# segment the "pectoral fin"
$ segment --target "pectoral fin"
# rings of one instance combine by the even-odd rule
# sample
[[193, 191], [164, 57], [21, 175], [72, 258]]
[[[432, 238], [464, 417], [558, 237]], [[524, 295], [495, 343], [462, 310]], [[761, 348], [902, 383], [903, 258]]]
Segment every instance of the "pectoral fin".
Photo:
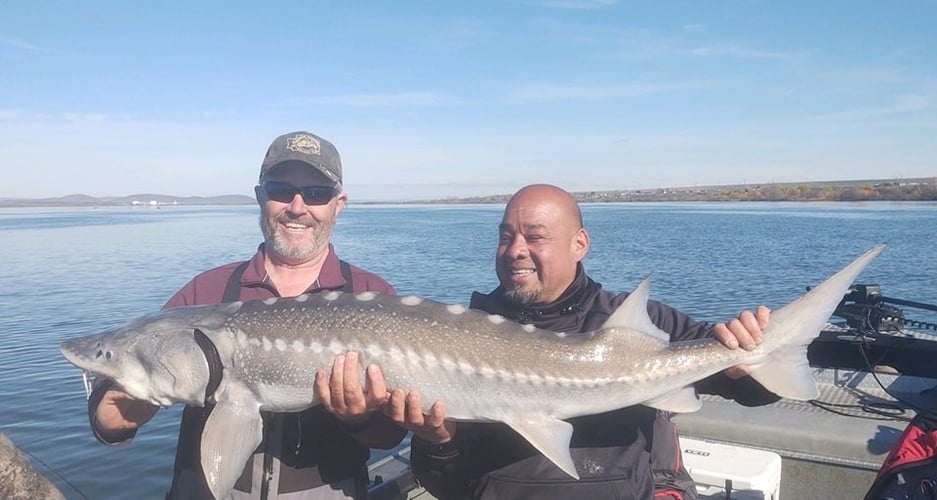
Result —
[[218, 499], [226, 497], [233, 488], [247, 461], [262, 440], [263, 426], [258, 401], [245, 389], [227, 385], [215, 393], [219, 403], [214, 407], [205, 424], [201, 440], [201, 463], [206, 481], [214, 497]]
[[532, 445], [567, 474], [578, 480], [579, 476], [571, 456], [569, 449], [573, 428], [568, 422], [544, 415], [531, 415], [506, 418], [504, 422], [526, 439]]

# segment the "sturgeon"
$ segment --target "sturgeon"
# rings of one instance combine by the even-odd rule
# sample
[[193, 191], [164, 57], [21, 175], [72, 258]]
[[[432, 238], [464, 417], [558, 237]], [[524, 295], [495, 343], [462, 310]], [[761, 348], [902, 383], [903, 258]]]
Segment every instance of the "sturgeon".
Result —
[[[459, 421], [485, 421], [506, 423], [570, 476], [579, 477], [568, 448], [573, 428], [564, 419], [641, 404], [673, 412], [692, 412], [701, 406], [692, 383], [737, 364], [748, 364], [753, 377], [767, 389], [783, 397], [809, 401], [819, 395], [806, 359], [806, 347], [819, 333], [855, 278], [885, 247], [877, 245], [823, 283], [772, 314], [762, 343], [752, 351], [727, 349], [714, 339], [670, 343], [668, 334], [655, 327], [647, 313], [650, 278], [643, 280], [599, 330], [583, 335], [567, 335], [509, 321], [503, 317], [411, 296], [399, 297], [372, 293], [348, 294], [335, 291], [294, 297], [174, 308], [150, 314], [103, 333], [61, 342], [60, 351], [69, 362], [86, 371], [112, 379], [131, 396], [165, 407], [179, 403], [196, 406], [215, 404], [201, 435], [201, 464], [213, 496], [221, 499], [229, 493], [263, 434], [260, 411], [297, 412], [321, 402], [313, 387], [317, 369], [329, 369], [336, 355], [351, 350], [358, 351], [363, 365], [379, 364], [390, 387], [420, 390], [427, 405], [437, 400], [446, 401], [448, 418]], [[210, 367], [210, 355], [198, 345], [208, 339], [222, 366], [220, 379]]]

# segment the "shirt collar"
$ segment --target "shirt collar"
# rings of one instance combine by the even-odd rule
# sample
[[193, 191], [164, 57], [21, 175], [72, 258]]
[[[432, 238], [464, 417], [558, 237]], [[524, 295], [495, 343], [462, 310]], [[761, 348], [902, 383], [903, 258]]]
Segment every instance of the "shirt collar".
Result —
[[[307, 288], [305, 293], [314, 293], [325, 290], [340, 290], [345, 286], [346, 282], [341, 272], [340, 261], [331, 242], [328, 248], [328, 253], [316, 281]], [[261, 243], [251, 261], [241, 277], [241, 284], [246, 287], [257, 286], [270, 286], [267, 279], [267, 274], [264, 266], [265, 254], [265, 244]]]

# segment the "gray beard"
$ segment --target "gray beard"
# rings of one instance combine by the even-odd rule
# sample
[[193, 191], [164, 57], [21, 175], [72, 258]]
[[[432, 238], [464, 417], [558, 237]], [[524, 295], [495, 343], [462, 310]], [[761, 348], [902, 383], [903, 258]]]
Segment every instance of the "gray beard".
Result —
[[511, 289], [505, 291], [503, 295], [505, 299], [515, 306], [524, 307], [538, 304], [540, 301], [541, 294], [539, 290], [533, 291], [524, 291], [517, 289]]
[[335, 221], [321, 222], [314, 222], [312, 226], [314, 235], [310, 243], [302, 247], [296, 247], [279, 237], [274, 226], [268, 223], [268, 219], [262, 210], [260, 217], [260, 226], [266, 243], [265, 248], [272, 253], [287, 261], [305, 261], [325, 251], [328, 246]]

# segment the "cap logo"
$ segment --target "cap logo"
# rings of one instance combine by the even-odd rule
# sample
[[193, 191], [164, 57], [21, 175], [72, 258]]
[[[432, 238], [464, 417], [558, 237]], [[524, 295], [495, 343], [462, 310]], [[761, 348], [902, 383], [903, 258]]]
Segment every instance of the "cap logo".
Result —
[[320, 143], [316, 138], [309, 135], [302, 134], [291, 137], [287, 141], [287, 149], [293, 151], [305, 154], [314, 155], [320, 155]]

